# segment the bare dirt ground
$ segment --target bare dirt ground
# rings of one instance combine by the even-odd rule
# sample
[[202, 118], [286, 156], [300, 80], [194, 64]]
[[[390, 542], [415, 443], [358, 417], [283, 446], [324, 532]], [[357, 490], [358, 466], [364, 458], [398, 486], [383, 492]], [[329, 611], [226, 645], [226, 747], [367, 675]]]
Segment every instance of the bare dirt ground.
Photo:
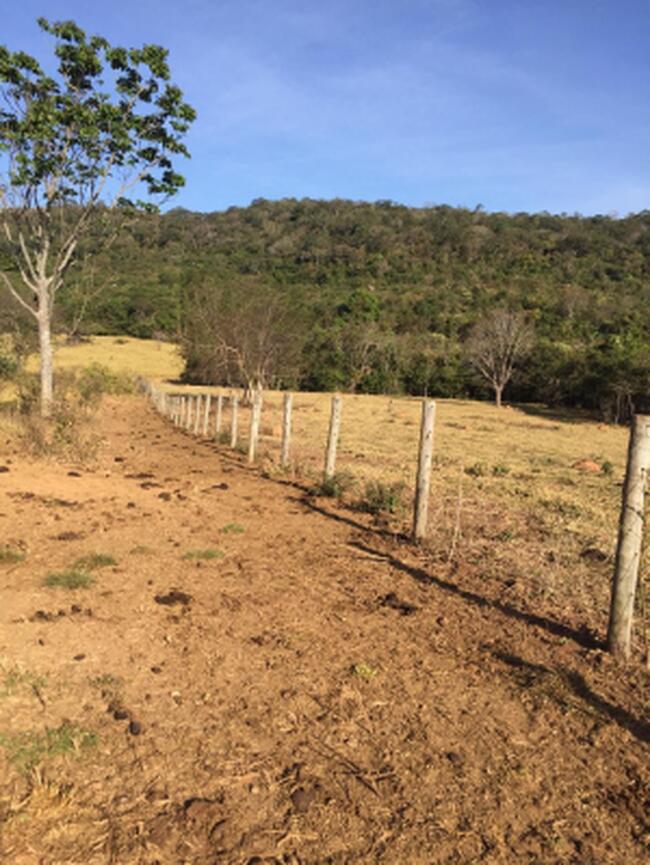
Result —
[[[434, 550], [420, 551], [364, 516], [307, 496], [298, 486], [264, 478], [229, 454], [170, 427], [139, 399], [106, 400], [98, 419], [105, 443], [94, 469], [29, 462], [4, 447], [0, 477], [0, 541], [26, 554], [24, 561], [1, 563], [0, 655], [5, 666], [0, 689], [0, 861], [14, 864], [235, 865], [344, 863], [634, 865], [650, 857], [648, 677], [639, 667], [619, 668], [598, 648], [598, 638], [573, 609], [527, 606], [509, 590], [507, 575], [487, 578], [479, 563], [450, 567]], [[116, 565], [92, 569], [93, 586], [75, 589], [43, 586], [43, 578], [97, 552], [114, 558]]]

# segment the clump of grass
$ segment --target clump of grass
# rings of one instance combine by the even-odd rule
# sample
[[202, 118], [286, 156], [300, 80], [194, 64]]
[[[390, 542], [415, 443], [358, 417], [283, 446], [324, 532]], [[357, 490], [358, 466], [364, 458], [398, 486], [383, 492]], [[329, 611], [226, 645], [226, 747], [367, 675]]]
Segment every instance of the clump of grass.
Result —
[[92, 553], [78, 559], [73, 566], [74, 570], [89, 571], [98, 568], [116, 565], [117, 563], [114, 557], [110, 554], [98, 553]]
[[340, 471], [328, 478], [324, 478], [315, 486], [310, 491], [312, 495], [336, 498], [340, 499], [356, 485], [356, 480], [350, 472], [344, 471]]
[[404, 506], [404, 490], [405, 486], [403, 482], [386, 483], [379, 481], [370, 481], [365, 486], [364, 495], [359, 504], [360, 509], [372, 514], [386, 513], [394, 514], [403, 510]]
[[6, 697], [10, 696], [22, 688], [24, 688], [37, 691], [44, 687], [47, 681], [47, 677], [25, 670], [15, 664], [14, 666], [2, 669], [2, 687], [0, 690], [0, 698]]
[[567, 519], [575, 519], [581, 516], [583, 511], [581, 507], [574, 503], [566, 501], [558, 497], [546, 499], [541, 499], [540, 504], [546, 509], [559, 515]]
[[17, 563], [23, 561], [25, 558], [25, 554], [21, 551], [11, 547], [7, 546], [0, 548], [0, 563]]
[[486, 464], [482, 461], [478, 461], [473, 464], [469, 466], [467, 466], [464, 470], [466, 474], [472, 477], [481, 477], [485, 476], [488, 472], [488, 468]]
[[609, 477], [613, 476], [614, 470], [614, 466], [609, 460], [605, 460], [601, 465], [601, 470], [603, 474]]
[[43, 583], [46, 587], [59, 587], [69, 589], [88, 588], [94, 583], [94, 579], [91, 574], [84, 570], [73, 568], [60, 572], [54, 572], [47, 575]]
[[223, 557], [223, 553], [218, 550], [210, 548], [202, 549], [188, 550], [182, 555], [182, 559], [187, 560], [211, 560]]
[[245, 530], [242, 525], [235, 522], [231, 522], [223, 526], [220, 530], [221, 533], [226, 534], [239, 534], [244, 532]]
[[352, 666], [350, 670], [350, 674], [358, 678], [369, 680], [373, 678], [377, 675], [378, 671], [377, 669], [366, 663], [357, 663]]
[[19, 733], [0, 733], [0, 746], [6, 751], [9, 761], [13, 763], [19, 771], [26, 772], [33, 768], [44, 760], [73, 752], [78, 754], [81, 750], [96, 746], [98, 739], [97, 735], [78, 726], [67, 722], [54, 729], [50, 729], [43, 732], [28, 731]]
[[91, 687], [100, 690], [116, 690], [121, 687], [123, 683], [123, 679], [110, 673], [106, 673], [93, 677], [89, 678], [88, 682]]
[[492, 466], [492, 475], [496, 477], [505, 476], [510, 473], [510, 468], [507, 464], [501, 463], [497, 463]]
[[130, 554], [139, 555], [150, 555], [155, 553], [154, 549], [148, 546], [144, 545], [137, 545], [130, 550]]

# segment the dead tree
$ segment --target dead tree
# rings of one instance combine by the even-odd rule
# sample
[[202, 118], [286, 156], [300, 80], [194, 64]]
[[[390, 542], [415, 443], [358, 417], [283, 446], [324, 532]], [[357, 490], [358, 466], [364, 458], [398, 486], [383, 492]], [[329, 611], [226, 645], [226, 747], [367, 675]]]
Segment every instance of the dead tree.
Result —
[[528, 354], [532, 346], [533, 335], [532, 329], [521, 312], [502, 309], [495, 309], [478, 321], [472, 331], [466, 345], [467, 354], [471, 364], [490, 385], [494, 391], [496, 407], [501, 407], [504, 388], [511, 379], [516, 364]]

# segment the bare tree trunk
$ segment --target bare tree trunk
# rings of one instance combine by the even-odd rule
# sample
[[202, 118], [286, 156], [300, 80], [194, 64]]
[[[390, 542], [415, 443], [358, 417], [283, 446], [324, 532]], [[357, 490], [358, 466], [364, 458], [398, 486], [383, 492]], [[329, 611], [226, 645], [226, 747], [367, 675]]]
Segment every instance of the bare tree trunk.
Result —
[[499, 385], [494, 385], [495, 395], [495, 404], [497, 408], [502, 408], [502, 398], [503, 386]]
[[53, 395], [53, 353], [51, 337], [51, 319], [47, 301], [41, 302], [37, 319], [38, 323], [40, 366], [41, 401], [41, 416], [45, 418], [50, 417], [52, 411]]

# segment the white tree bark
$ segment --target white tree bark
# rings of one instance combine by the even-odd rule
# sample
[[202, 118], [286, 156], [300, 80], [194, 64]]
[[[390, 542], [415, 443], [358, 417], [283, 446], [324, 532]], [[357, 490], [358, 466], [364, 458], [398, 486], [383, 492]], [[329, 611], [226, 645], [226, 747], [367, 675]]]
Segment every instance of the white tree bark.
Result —
[[41, 415], [46, 418], [51, 416], [53, 401], [53, 353], [51, 333], [51, 319], [48, 304], [41, 304], [37, 318], [39, 342], [40, 372]]

